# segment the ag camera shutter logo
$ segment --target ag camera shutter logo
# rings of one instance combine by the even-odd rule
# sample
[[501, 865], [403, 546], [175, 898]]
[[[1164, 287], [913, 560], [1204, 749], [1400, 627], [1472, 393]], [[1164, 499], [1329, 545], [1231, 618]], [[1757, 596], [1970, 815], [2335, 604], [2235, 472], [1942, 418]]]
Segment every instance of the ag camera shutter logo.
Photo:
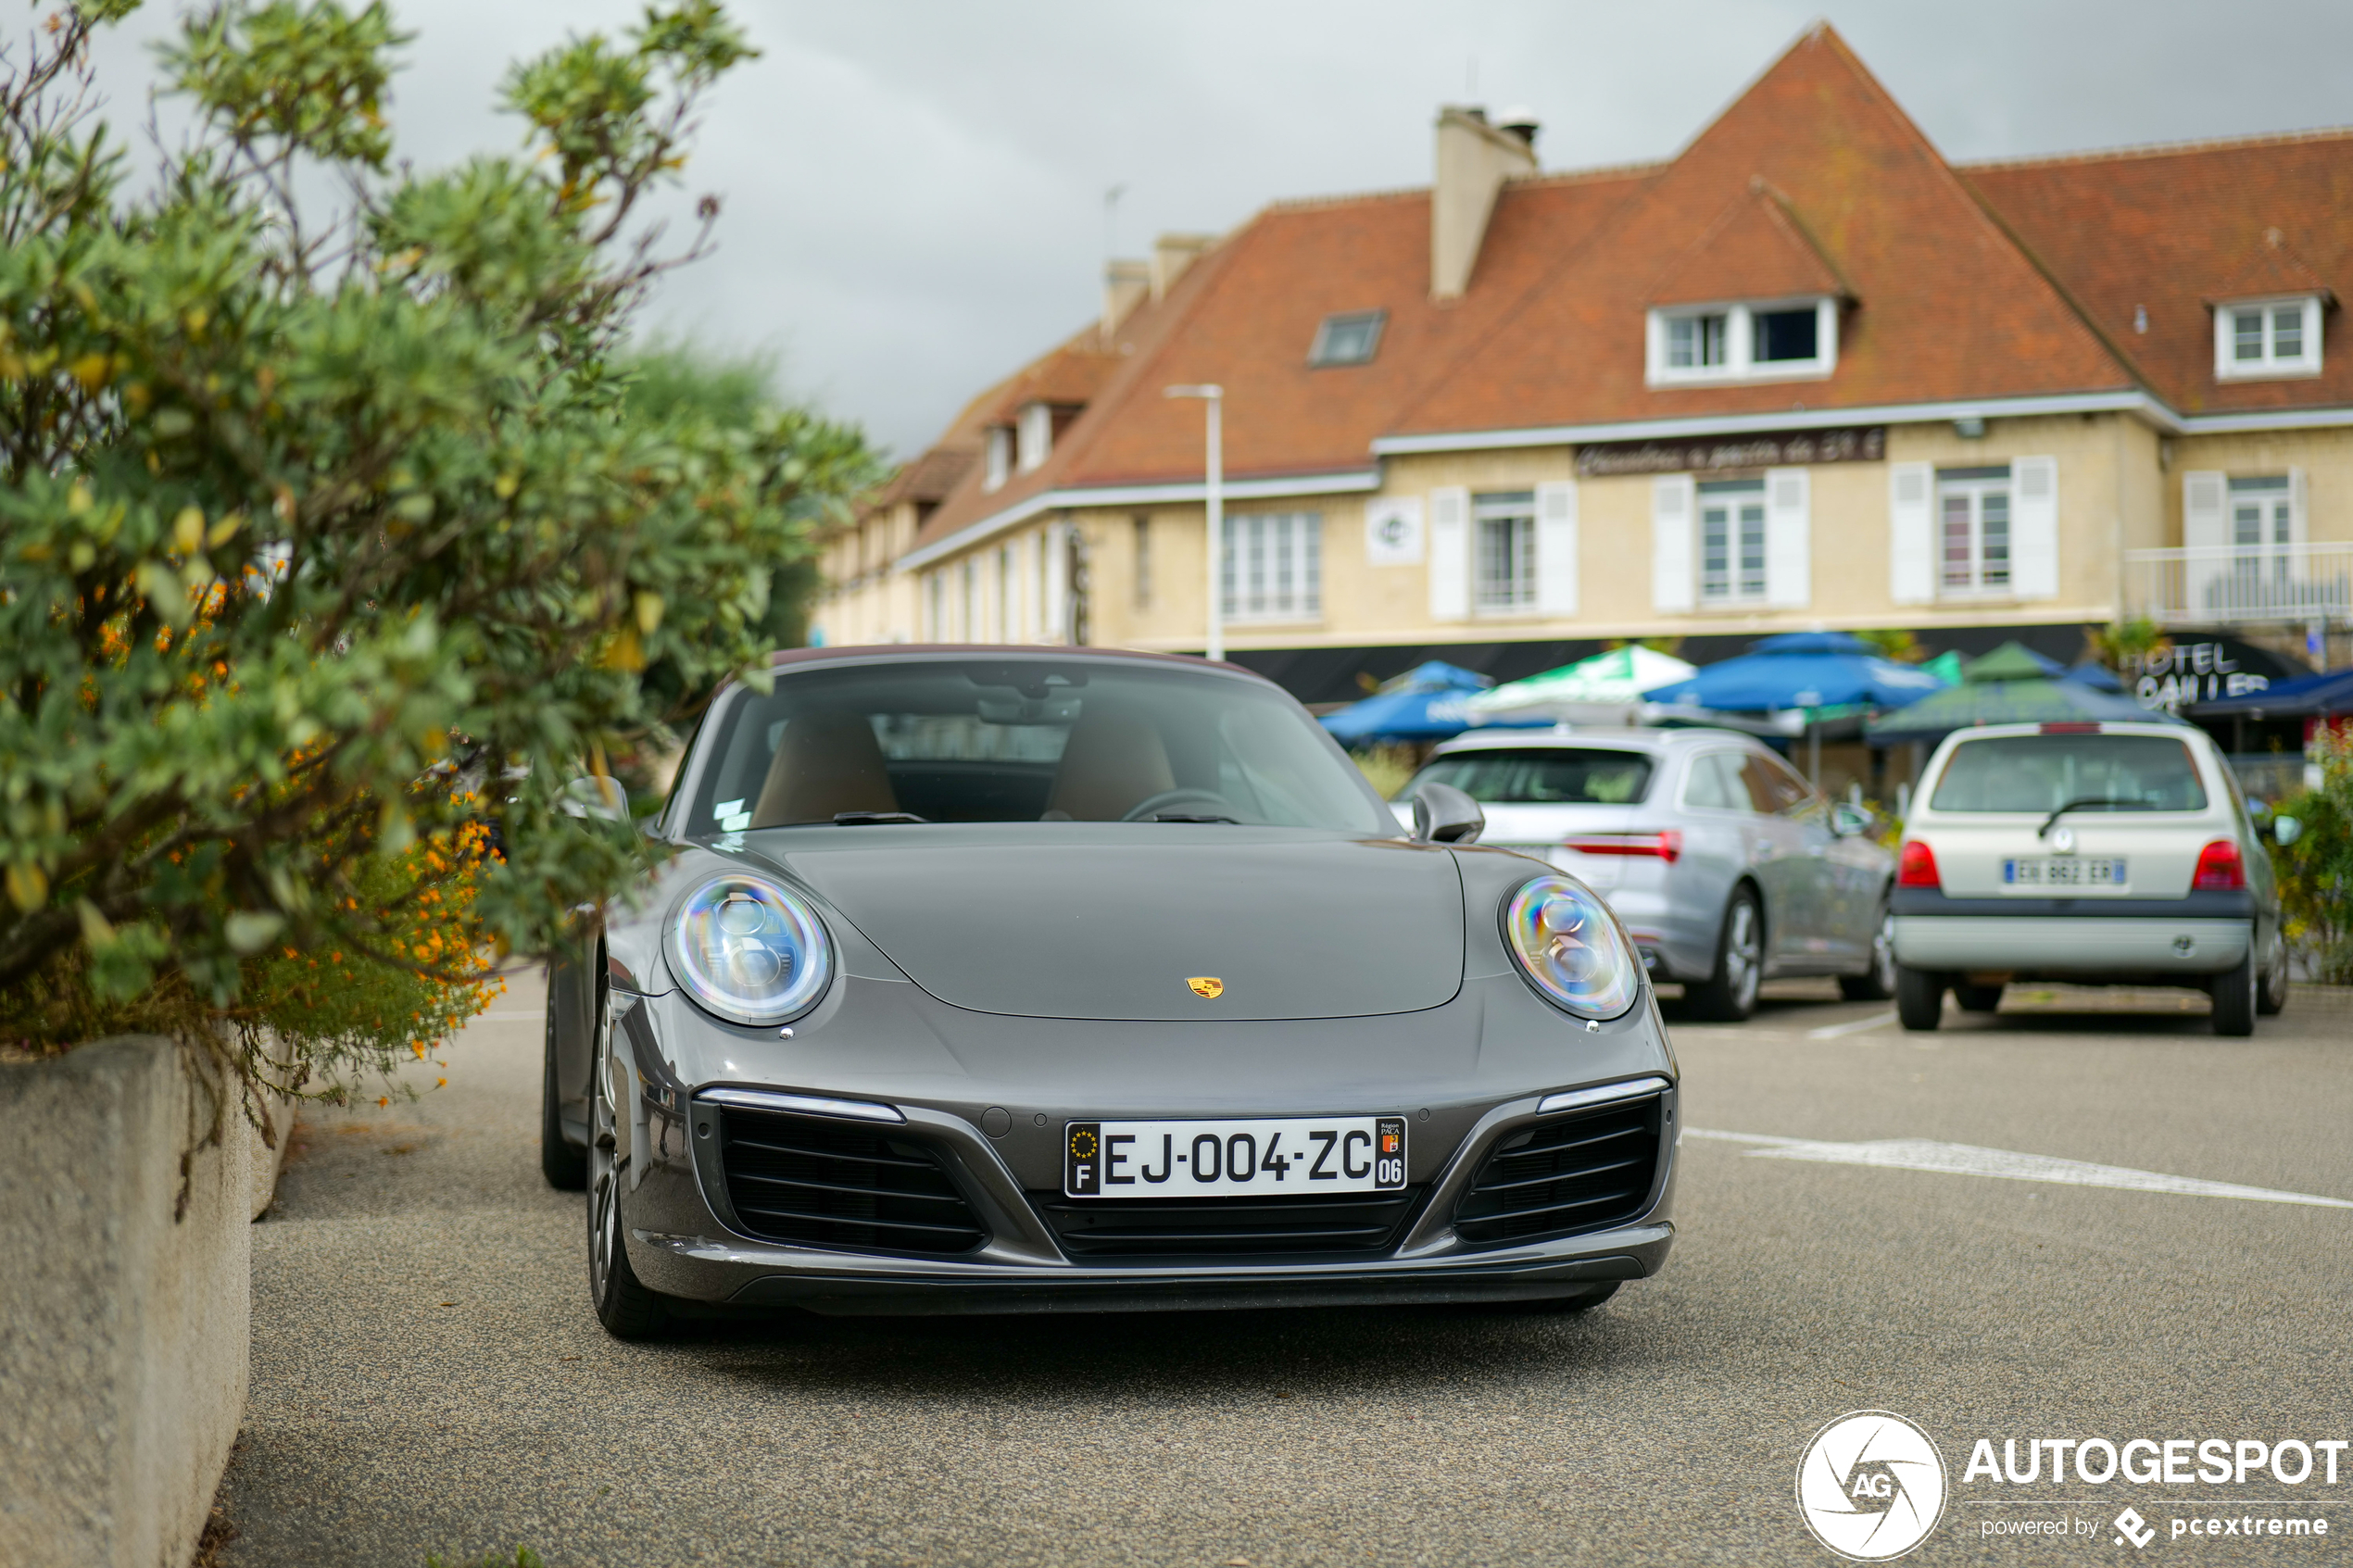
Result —
[[1905, 1555], [1928, 1537], [1941, 1519], [1949, 1492], [1945, 1469], [1934, 1444], [1920, 1428], [1903, 1417], [1882, 1411], [1859, 1411], [1838, 1417], [1820, 1429], [1806, 1447], [1797, 1472], [1796, 1495], [1801, 1515], [1815, 1537], [1832, 1552], [1856, 1562], [1881, 1562]]

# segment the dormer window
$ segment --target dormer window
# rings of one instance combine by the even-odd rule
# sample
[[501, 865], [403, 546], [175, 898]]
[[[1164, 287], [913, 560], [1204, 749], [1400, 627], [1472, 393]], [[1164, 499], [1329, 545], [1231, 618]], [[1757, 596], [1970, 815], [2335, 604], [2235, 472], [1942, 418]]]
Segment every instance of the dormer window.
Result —
[[1653, 385], [1816, 378], [1829, 375], [1835, 367], [1838, 321], [1837, 300], [1827, 297], [1806, 300], [1651, 309], [1647, 335], [1647, 379]]
[[1023, 472], [1032, 471], [1043, 465], [1051, 453], [1053, 432], [1052, 408], [1043, 402], [1032, 402], [1020, 408], [1018, 430], [1018, 465]]
[[1311, 348], [1309, 362], [1315, 368], [1359, 365], [1370, 362], [1375, 358], [1385, 320], [1385, 311], [1376, 310], [1330, 315], [1322, 320]]
[[2322, 369], [2322, 301], [2316, 295], [2280, 299], [2234, 302], [2216, 307], [2216, 377], [2224, 380], [2316, 375]]
[[1012, 466], [1013, 431], [1006, 426], [989, 426], [986, 433], [985, 460], [983, 490], [990, 492], [1002, 488], [1010, 477]]

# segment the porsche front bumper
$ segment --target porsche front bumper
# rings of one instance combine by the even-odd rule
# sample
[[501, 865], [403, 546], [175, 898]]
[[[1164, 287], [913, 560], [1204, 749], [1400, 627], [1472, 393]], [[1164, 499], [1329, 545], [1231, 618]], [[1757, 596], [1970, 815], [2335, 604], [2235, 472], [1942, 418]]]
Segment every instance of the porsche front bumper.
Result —
[[[656, 1161], [624, 1202], [631, 1264], [647, 1286], [671, 1298], [739, 1309], [793, 1307], [831, 1314], [915, 1314], [1137, 1311], [1525, 1300], [1573, 1298], [1616, 1282], [1650, 1276], [1663, 1265], [1674, 1237], [1671, 1207], [1677, 1117], [1675, 1085], [1659, 1074], [1516, 1099], [1424, 1119], [1423, 1182], [1393, 1243], [1375, 1256], [1097, 1260], [1073, 1256], [1046, 1220], [998, 1137], [952, 1110], [908, 1104], [867, 1106], [902, 1117], [893, 1127], [934, 1152], [988, 1234], [984, 1243], [952, 1259], [838, 1249], [759, 1239], [734, 1219], [712, 1126], [721, 1108], [703, 1097], [677, 1105], [676, 1137], [647, 1125], [657, 1146], [693, 1151], [688, 1160]], [[1487, 1246], [1466, 1240], [1454, 1226], [1458, 1209], [1494, 1150], [1524, 1132], [1655, 1103], [1657, 1133], [1637, 1215], [1577, 1234]], [[1022, 1119], [1029, 1130], [1059, 1137], [1060, 1121], [1037, 1129], [1038, 1113]], [[1449, 1127], [1442, 1151], [1432, 1139], [1433, 1124]], [[653, 1121], [666, 1121], [656, 1096]]]

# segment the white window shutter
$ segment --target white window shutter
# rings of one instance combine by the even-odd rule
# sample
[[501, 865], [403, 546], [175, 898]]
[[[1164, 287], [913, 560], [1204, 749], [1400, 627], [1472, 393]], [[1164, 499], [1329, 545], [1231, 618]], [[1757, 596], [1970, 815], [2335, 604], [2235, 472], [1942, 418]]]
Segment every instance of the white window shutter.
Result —
[[1658, 475], [1653, 483], [1653, 599], [1655, 610], [1689, 611], [1695, 607], [1693, 545], [1695, 483], [1689, 474]]
[[1907, 462], [1890, 465], [1890, 590], [1892, 601], [1900, 604], [1928, 603], [1935, 599], [1935, 539], [1933, 521], [1933, 469], [1928, 462]]
[[1431, 618], [1438, 620], [1465, 620], [1470, 613], [1470, 560], [1469, 496], [1466, 487], [1434, 489], [1429, 495], [1428, 585]]
[[1767, 602], [1776, 608], [1803, 608], [1810, 604], [1810, 474], [1804, 467], [1767, 470]]
[[1044, 530], [1041, 542], [1044, 552], [1044, 606], [1047, 639], [1051, 643], [1065, 640], [1069, 627], [1066, 580], [1066, 558], [1063, 525], [1056, 523]]
[[2059, 594], [2058, 497], [2056, 457], [2027, 457], [2012, 458], [2012, 583], [2020, 598], [2056, 598]]
[[2306, 470], [2298, 465], [2288, 470], [2290, 502], [2290, 544], [2300, 546], [2309, 542], [2308, 483]]
[[1579, 609], [1579, 526], [1577, 485], [1572, 482], [1541, 483], [1536, 485], [1538, 608], [1547, 617], [1565, 618], [1576, 616]]
[[2228, 553], [2233, 538], [2226, 474], [2216, 470], [2192, 470], [2183, 473], [2183, 544], [2190, 553], [2183, 565], [2183, 608], [2194, 613], [2209, 603], [2211, 587], [2228, 570]]

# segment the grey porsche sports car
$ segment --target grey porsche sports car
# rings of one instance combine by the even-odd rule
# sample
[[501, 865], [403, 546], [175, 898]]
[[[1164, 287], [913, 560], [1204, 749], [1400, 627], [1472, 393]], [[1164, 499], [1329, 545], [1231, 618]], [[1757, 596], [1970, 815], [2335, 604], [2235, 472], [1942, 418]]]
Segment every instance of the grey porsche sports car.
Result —
[[1310, 716], [1277, 686], [1241, 669], [1177, 657], [1046, 648], [888, 646], [777, 655], [771, 692], [736, 684], [715, 698], [654, 830], [677, 849], [630, 908], [611, 910], [594, 949], [550, 969], [542, 1160], [551, 1182], [587, 1186], [589, 1278], [597, 1313], [616, 1336], [648, 1336], [682, 1312], [792, 1307], [834, 1313], [975, 1312], [1492, 1300], [1586, 1308], [1661, 1267], [1670, 1245], [1678, 1069], [1637, 952], [1608, 908], [1579, 881], [1516, 853], [1475, 847], [1480, 809], [1458, 790], [1428, 785], [1408, 832]]

